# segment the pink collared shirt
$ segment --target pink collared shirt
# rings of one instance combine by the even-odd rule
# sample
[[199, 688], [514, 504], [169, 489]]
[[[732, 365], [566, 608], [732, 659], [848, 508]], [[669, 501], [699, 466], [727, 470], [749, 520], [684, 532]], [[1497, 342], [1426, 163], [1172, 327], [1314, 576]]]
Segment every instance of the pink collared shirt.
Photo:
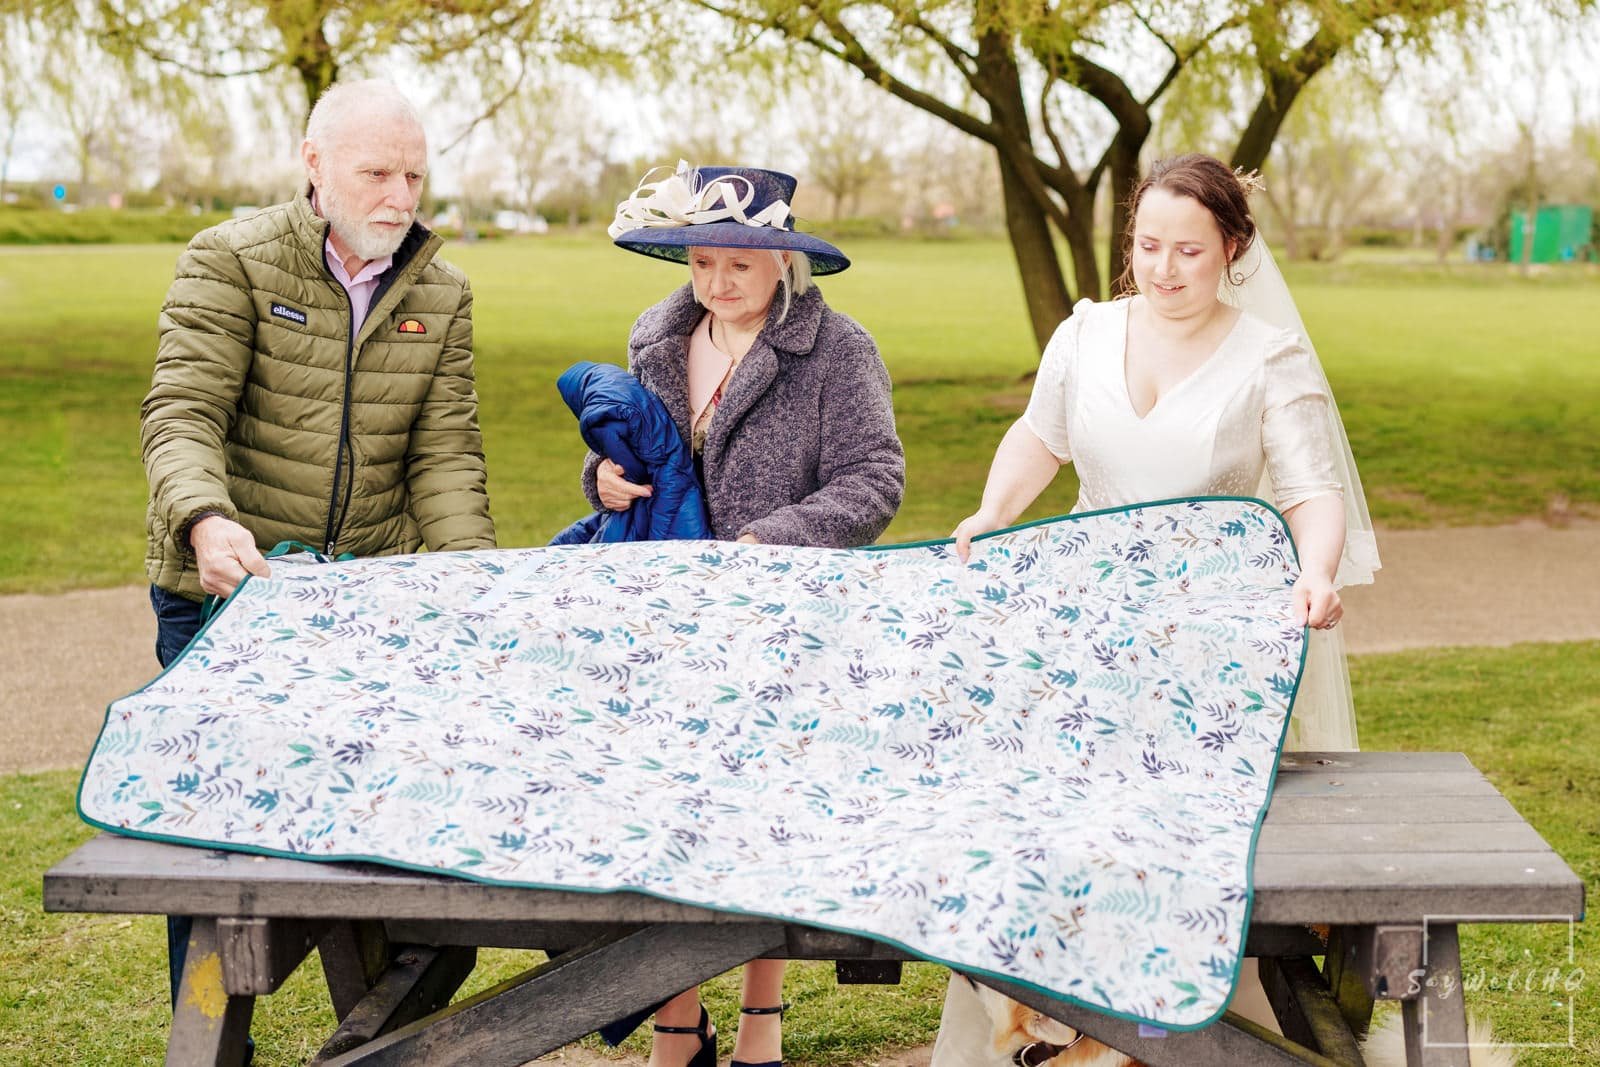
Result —
[[349, 296], [352, 312], [352, 333], [359, 332], [367, 316], [373, 295], [379, 284], [379, 276], [392, 265], [393, 255], [388, 255], [368, 263], [352, 278], [347, 272], [339, 255], [336, 251], [330, 234], [325, 243], [325, 258], [335, 278], [344, 288]]
[[[367, 316], [373, 295], [379, 283], [379, 276], [392, 265], [393, 256], [389, 255], [369, 262], [352, 278], [345, 269], [342, 258], [334, 248], [331, 228], [325, 243], [325, 259], [335, 278], [347, 292], [352, 308], [352, 337], [359, 332]], [[318, 201], [317, 190], [313, 187], [311, 191], [311, 204], [314, 212], [323, 217]]]

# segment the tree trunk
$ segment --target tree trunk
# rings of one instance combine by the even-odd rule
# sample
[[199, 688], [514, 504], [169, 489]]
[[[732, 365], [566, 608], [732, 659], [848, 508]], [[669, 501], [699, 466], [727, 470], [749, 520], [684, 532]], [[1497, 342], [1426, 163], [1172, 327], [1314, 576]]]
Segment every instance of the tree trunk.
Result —
[[91, 136], [80, 139], [77, 148], [78, 189], [77, 202], [80, 207], [89, 206], [91, 194], [90, 178], [92, 154]]
[[1341, 256], [1345, 246], [1345, 232], [1348, 218], [1342, 204], [1334, 203], [1328, 215], [1327, 231], [1326, 262], [1334, 262]]
[[[1128, 208], [1130, 199], [1141, 178], [1139, 166], [1139, 153], [1148, 131], [1147, 125], [1146, 132], [1135, 139], [1125, 130], [1117, 135], [1111, 148], [1110, 193], [1112, 199], [1110, 232], [1108, 236], [1108, 263], [1107, 280], [1110, 294], [1096, 293], [1097, 297], [1116, 294], [1126, 268], [1127, 236], [1131, 222]], [[1131, 276], [1128, 280], [1131, 289]]]
[[1270, 187], [1262, 189], [1261, 194], [1277, 220], [1282, 232], [1286, 257], [1290, 262], [1300, 259], [1301, 253], [1298, 229], [1295, 219], [1295, 202], [1292, 181], [1286, 179], [1285, 183], [1289, 190], [1290, 195], [1286, 196], [1283, 202], [1271, 192]]
[[308, 120], [311, 110], [324, 91], [337, 80], [338, 69], [329, 58], [325, 63], [306, 60], [296, 60], [295, 68], [300, 77], [306, 93], [306, 116]]
[[1094, 193], [1091, 188], [1077, 197], [1068, 199], [1067, 224], [1063, 235], [1071, 257], [1079, 298], [1101, 299], [1103, 291], [1094, 241], [1093, 222]]
[[1324, 24], [1288, 63], [1270, 71], [1263, 71], [1265, 83], [1264, 91], [1233, 153], [1231, 165], [1247, 171], [1259, 169], [1265, 162], [1277, 135], [1300, 93], [1310, 79], [1330, 63], [1337, 54], [1340, 46], [1337, 36]]
[[290, 51], [290, 64], [301, 80], [306, 93], [306, 113], [307, 118], [323, 92], [338, 79], [339, 67], [328, 39], [322, 14], [314, 14], [304, 22], [305, 10], [300, 4], [267, 4], [267, 14]]
[[1038, 347], [1042, 352], [1056, 328], [1071, 313], [1071, 302], [1051, 237], [1051, 229], [1045, 213], [1004, 153], [998, 156], [1007, 231], [1023, 287], [1025, 300]]
[[13, 114], [8, 124], [3, 150], [0, 150], [0, 204], [4, 203], [5, 196], [8, 191], [9, 173], [9, 166], [14, 150], [20, 119], [19, 114]]
[[[1048, 211], [1050, 194], [1033, 166], [1035, 157], [1027, 108], [1022, 95], [1021, 76], [1010, 35], [992, 27], [979, 36], [978, 65], [983, 94], [1001, 138], [995, 142], [1007, 228], [1037, 344], [1041, 353], [1059, 324], [1070, 314], [1071, 301], [1053, 241]], [[1075, 246], [1072, 253], [1081, 279], [1083, 260]], [[1088, 264], [1093, 269], [1092, 234]], [[996, 16], [991, 25], [997, 27], [1004, 23]], [[1066, 234], [1072, 246], [1074, 233]]]

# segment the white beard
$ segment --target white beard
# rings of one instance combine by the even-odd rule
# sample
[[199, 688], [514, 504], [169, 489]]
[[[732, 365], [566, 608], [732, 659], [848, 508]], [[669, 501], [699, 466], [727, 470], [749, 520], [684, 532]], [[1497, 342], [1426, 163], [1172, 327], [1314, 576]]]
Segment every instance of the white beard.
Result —
[[[404, 213], [380, 208], [365, 219], [348, 210], [331, 188], [318, 189], [318, 205], [338, 238], [356, 257], [370, 262], [393, 254], [403, 241], [414, 218], [414, 213]], [[398, 222], [404, 227], [392, 233], [376, 229], [372, 224], [378, 222]]]

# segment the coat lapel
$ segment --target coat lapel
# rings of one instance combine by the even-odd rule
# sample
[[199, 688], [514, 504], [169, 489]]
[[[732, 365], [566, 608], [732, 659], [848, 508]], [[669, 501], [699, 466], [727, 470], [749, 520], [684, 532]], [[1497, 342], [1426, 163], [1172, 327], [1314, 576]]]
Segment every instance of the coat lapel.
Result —
[[780, 299], [775, 296], [767, 324], [733, 375], [708, 431], [704, 455], [706, 468], [713, 469], [719, 463], [728, 438], [776, 380], [782, 359], [808, 356], [814, 348], [825, 306], [818, 290], [813, 286], [806, 294], [792, 301], [788, 315], [781, 323], [776, 320], [782, 309]]
[[640, 379], [664, 404], [686, 443], [690, 438], [687, 360], [687, 336], [663, 338], [637, 351], [635, 355], [635, 368]]
[[634, 373], [664, 404], [686, 442], [690, 439], [687, 360], [689, 335], [706, 311], [694, 300], [691, 286], [685, 285], [641, 316], [630, 338]]
[[705, 466], [713, 470], [719, 462], [728, 437], [776, 379], [778, 371], [778, 355], [762, 335], [752, 346], [733, 374], [708, 429], [704, 452]]

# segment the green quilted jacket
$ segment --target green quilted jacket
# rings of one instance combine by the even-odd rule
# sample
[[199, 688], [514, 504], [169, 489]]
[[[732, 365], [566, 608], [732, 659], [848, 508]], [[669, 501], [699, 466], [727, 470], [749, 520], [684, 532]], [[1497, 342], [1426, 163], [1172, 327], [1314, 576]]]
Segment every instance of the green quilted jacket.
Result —
[[323, 260], [327, 226], [304, 197], [198, 233], [180, 259], [160, 317], [158, 354], [151, 388], [141, 408], [142, 453], [149, 482], [147, 571], [152, 583], [198, 600], [202, 594], [186, 528], [202, 512], [216, 511], [244, 524], [264, 550], [286, 539], [357, 556], [494, 547], [472, 361], [471, 292], [463, 272], [434, 257], [442, 239], [414, 225], [381, 283], [361, 330], [352, 339], [350, 300]]

